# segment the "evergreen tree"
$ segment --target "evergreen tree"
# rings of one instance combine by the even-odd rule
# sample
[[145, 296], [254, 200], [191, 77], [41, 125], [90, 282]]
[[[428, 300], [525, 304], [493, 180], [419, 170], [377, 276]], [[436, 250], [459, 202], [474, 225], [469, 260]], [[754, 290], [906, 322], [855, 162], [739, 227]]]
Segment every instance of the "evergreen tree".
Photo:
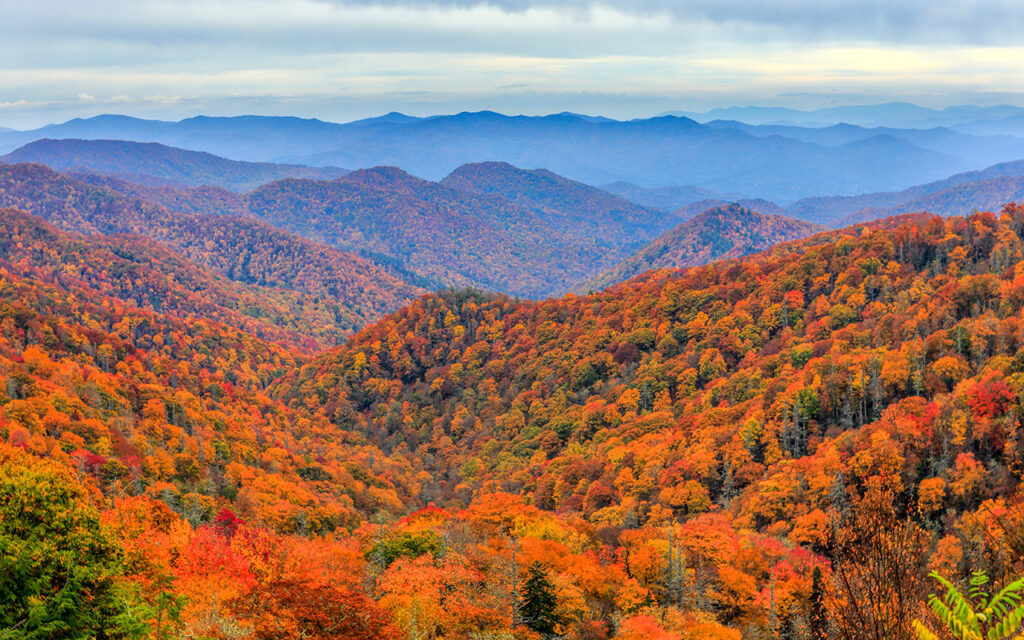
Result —
[[828, 629], [828, 621], [825, 603], [825, 594], [821, 571], [819, 567], [815, 567], [812, 574], [812, 582], [809, 600], [808, 627], [810, 640], [826, 640]]
[[554, 591], [554, 587], [540, 563], [535, 561], [528, 569], [528, 575], [520, 591], [520, 603], [518, 608], [520, 620], [526, 627], [547, 637], [553, 636], [559, 620], [555, 610], [557, 606], [557, 599]]
[[54, 463], [32, 457], [17, 449], [0, 444], [0, 637], [30, 640], [83, 640], [133, 634], [121, 630], [107, 630], [105, 622], [115, 616], [114, 579], [120, 567], [118, 551], [102, 532], [98, 512], [90, 503], [86, 490], [76, 483], [68, 472]]

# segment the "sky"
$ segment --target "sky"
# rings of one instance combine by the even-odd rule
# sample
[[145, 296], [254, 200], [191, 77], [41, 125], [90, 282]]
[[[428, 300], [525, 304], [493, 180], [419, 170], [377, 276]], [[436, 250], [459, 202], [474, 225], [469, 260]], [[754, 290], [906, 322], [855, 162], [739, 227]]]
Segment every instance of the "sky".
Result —
[[504, 113], [538, 114], [571, 111], [618, 118], [646, 117], [670, 110], [704, 111], [712, 108], [751, 104], [809, 109], [837, 105], [908, 101], [926, 106], [1024, 104], [1024, 2], [1017, 0], [604, 0], [201, 0], [0, 0], [0, 126], [25, 128], [108, 112], [171, 120], [196, 115], [291, 115], [343, 121], [398, 111], [420, 116], [489, 108]]

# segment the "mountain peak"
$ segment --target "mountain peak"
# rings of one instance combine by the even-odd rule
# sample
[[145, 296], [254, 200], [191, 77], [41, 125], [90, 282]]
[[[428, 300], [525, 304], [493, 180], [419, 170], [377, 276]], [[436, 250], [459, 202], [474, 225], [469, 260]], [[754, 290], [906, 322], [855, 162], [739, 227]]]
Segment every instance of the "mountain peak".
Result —
[[428, 183], [424, 180], [410, 174], [396, 166], [377, 166], [365, 169], [359, 169], [351, 172], [339, 179], [343, 182], [373, 187], [395, 190], [407, 193]]
[[740, 257], [763, 251], [777, 244], [810, 236], [826, 228], [774, 214], [767, 214], [750, 209], [738, 203], [725, 203], [710, 201], [714, 204], [698, 215], [682, 222], [618, 265], [589, 282], [586, 288], [596, 290], [637, 276], [645, 271], [670, 268], [675, 269], [705, 264], [715, 261]]

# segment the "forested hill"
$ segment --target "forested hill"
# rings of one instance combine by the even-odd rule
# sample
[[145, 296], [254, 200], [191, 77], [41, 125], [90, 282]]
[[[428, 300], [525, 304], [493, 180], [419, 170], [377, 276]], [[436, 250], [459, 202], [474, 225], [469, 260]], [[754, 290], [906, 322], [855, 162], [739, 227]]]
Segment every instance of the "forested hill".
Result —
[[38, 164], [0, 165], [0, 206], [15, 207], [34, 213], [62, 228], [89, 234], [135, 233], [160, 241], [195, 262], [242, 283], [279, 289], [291, 300], [289, 312], [309, 319], [307, 326], [313, 344], [334, 344], [356, 329], [422, 294], [423, 290], [396, 279], [366, 259], [283, 232], [255, 219], [234, 216], [180, 213], [88, 183], [77, 181]]
[[652, 269], [675, 269], [704, 264], [718, 260], [739, 257], [765, 250], [779, 243], [807, 237], [817, 232], [824, 231], [824, 227], [778, 215], [766, 214], [743, 207], [737, 204], [712, 207], [696, 216], [679, 224], [630, 257], [586, 284], [582, 289], [595, 290], [626, 280]]
[[659, 209], [641, 206], [603, 190], [568, 179], [546, 170], [525, 170], [504, 162], [487, 162], [463, 165], [444, 178], [440, 184], [470, 192], [497, 195], [517, 205], [537, 212], [550, 222], [584, 238], [608, 239], [610, 246], [639, 242], [650, 238], [651, 230], [665, 229], [672, 224], [672, 216]]
[[[440, 286], [473, 286], [534, 298], [561, 293], [630, 254], [640, 241], [650, 239], [669, 225], [667, 215], [641, 227], [621, 220], [590, 221], [582, 231], [561, 216], [520, 206], [498, 195], [461, 190], [439, 183], [422, 180], [391, 166], [356, 171], [336, 181], [282, 180], [261, 187], [247, 195], [250, 214], [270, 224], [332, 246], [389, 258]], [[602, 234], [585, 233], [600, 226]]]
[[[428, 494], [443, 502], [466, 503], [480, 492], [498, 489], [523, 494], [532, 504], [616, 530], [667, 526], [708, 513], [827, 556], [838, 496], [862, 496], [869, 485], [884, 493], [887, 501], [915, 511], [920, 523], [947, 536], [932, 562], [945, 566], [969, 555], [971, 566], [999, 569], [971, 548], [960, 527], [984, 515], [985, 500], [1018, 500], [1017, 450], [1024, 372], [1021, 313], [1024, 308], [1024, 209], [1010, 208], [1003, 215], [981, 214], [968, 218], [904, 217], [793, 242], [756, 256], [679, 271], [659, 271], [593, 295], [527, 303], [469, 292], [425, 298], [389, 317], [274, 385], [274, 395], [368, 436], [386, 451], [411, 453], [424, 460], [430, 472]], [[745, 615], [734, 609], [719, 615], [729, 625]]]
[[[654, 271], [592, 295], [526, 302], [467, 289], [423, 296], [314, 358], [289, 342], [288, 308], [254, 285], [230, 281], [143, 237], [68, 234], [24, 212], [4, 211], [0, 223], [0, 531], [20, 534], [26, 521], [38, 535], [26, 536], [26, 568], [40, 579], [14, 582], [17, 595], [66, 584], [59, 598], [42, 600], [43, 615], [74, 617], [75, 628], [122, 639], [160, 625], [168, 634], [259, 638], [399, 639], [532, 635], [512, 604], [538, 601], [544, 627], [572, 639], [738, 640], [834, 627], [847, 634], [866, 618], [885, 625], [882, 637], [898, 637], [923, 610], [929, 569], [962, 578], [979, 569], [999, 577], [1023, 566], [1020, 446], [1024, 439], [1024, 209], [1009, 205], [1002, 213], [958, 218], [911, 215], [814, 235], [749, 256], [686, 269]], [[24, 617], [25, 596], [0, 610], [8, 627]], [[82, 569], [81, 581], [67, 585], [62, 572], [69, 562]], [[99, 207], [110, 193], [91, 192], [85, 203]], [[258, 317], [250, 303], [281, 317]]]

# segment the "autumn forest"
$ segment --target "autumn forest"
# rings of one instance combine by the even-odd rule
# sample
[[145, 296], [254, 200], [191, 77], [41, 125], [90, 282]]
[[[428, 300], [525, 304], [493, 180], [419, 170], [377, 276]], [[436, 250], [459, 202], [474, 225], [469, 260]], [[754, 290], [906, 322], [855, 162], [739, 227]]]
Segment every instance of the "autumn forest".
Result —
[[0, 639], [267, 640], [872, 640], [1020, 638], [1024, 607], [1024, 206], [1007, 180], [971, 175], [917, 188], [913, 195], [957, 210], [932, 212], [897, 193], [780, 205], [757, 199], [708, 200], [702, 191], [681, 207], [655, 206], [676, 192], [594, 186], [544, 169], [524, 169], [505, 162], [468, 162], [436, 182], [387, 165], [358, 170], [238, 160], [156, 144], [113, 140], [42, 140], [0, 161]]

